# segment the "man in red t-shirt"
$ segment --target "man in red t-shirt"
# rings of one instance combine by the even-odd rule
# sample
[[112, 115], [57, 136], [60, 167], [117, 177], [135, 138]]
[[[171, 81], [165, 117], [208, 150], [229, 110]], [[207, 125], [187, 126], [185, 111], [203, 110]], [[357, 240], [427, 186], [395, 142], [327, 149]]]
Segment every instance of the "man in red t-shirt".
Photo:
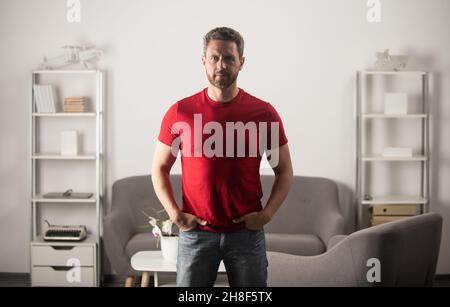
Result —
[[[244, 42], [240, 34], [232, 29], [223, 27], [211, 30], [204, 38], [204, 53], [202, 60], [209, 83], [208, 87], [194, 95], [179, 101], [171, 106], [163, 118], [154, 157], [152, 169], [152, 179], [155, 192], [172, 220], [180, 229], [177, 266], [177, 286], [212, 286], [215, 281], [219, 264], [223, 260], [227, 273], [230, 286], [267, 286], [267, 262], [263, 227], [270, 221], [286, 197], [292, 182], [293, 174], [287, 139], [281, 119], [272, 105], [257, 98], [237, 87], [237, 77], [244, 64]], [[275, 174], [275, 181], [269, 198], [264, 207], [261, 203], [262, 191], [259, 172], [261, 160], [265, 153]], [[177, 156], [181, 149], [183, 203], [181, 209], [176, 204], [169, 179], [170, 170]]]

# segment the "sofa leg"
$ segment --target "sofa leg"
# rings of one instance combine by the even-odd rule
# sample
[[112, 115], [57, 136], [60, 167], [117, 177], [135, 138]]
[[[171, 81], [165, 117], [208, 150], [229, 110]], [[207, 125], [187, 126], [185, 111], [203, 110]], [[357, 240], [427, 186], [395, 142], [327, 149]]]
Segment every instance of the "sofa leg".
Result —
[[136, 278], [133, 276], [127, 276], [125, 282], [125, 287], [134, 287]]

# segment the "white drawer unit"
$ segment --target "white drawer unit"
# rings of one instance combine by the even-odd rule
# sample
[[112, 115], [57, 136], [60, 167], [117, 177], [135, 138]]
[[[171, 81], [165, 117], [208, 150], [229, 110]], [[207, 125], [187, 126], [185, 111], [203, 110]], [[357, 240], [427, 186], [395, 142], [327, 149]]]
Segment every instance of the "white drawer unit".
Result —
[[94, 266], [94, 252], [95, 248], [91, 246], [33, 246], [31, 251], [33, 260], [33, 265], [50, 266], [66, 266], [68, 262], [72, 259], [77, 259], [81, 266]]
[[65, 267], [39, 266], [32, 266], [32, 286], [43, 287], [55, 287], [53, 286], [62, 287], [93, 287], [96, 285], [95, 278], [94, 267]]
[[66, 242], [46, 242], [39, 238], [31, 243], [31, 276], [32, 286], [43, 287], [53, 286], [62, 287], [66, 286], [73, 287], [91, 287], [98, 286], [97, 273], [98, 265], [95, 238], [88, 238], [80, 243]]

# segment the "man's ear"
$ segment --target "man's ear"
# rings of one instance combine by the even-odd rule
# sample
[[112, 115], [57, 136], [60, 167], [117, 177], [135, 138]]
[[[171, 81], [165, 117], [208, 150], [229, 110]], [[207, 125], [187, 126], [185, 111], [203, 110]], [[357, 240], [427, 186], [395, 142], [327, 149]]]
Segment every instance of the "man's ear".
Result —
[[241, 65], [239, 70], [242, 70], [243, 67], [245, 62], [245, 57], [243, 56], [240, 60]]
[[201, 59], [203, 66], [205, 66], [205, 64], [206, 58], [204, 54]]

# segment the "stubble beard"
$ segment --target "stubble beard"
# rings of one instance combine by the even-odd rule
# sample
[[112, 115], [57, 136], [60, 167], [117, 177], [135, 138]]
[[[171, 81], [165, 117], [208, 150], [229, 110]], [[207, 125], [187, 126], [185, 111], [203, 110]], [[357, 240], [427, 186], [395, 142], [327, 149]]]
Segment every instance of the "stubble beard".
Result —
[[216, 77], [209, 75], [207, 72], [207, 77], [209, 82], [215, 87], [219, 89], [224, 90], [228, 88], [237, 80], [238, 74], [232, 75], [230, 76], [228, 73], [225, 77], [219, 78], [214, 78]]

